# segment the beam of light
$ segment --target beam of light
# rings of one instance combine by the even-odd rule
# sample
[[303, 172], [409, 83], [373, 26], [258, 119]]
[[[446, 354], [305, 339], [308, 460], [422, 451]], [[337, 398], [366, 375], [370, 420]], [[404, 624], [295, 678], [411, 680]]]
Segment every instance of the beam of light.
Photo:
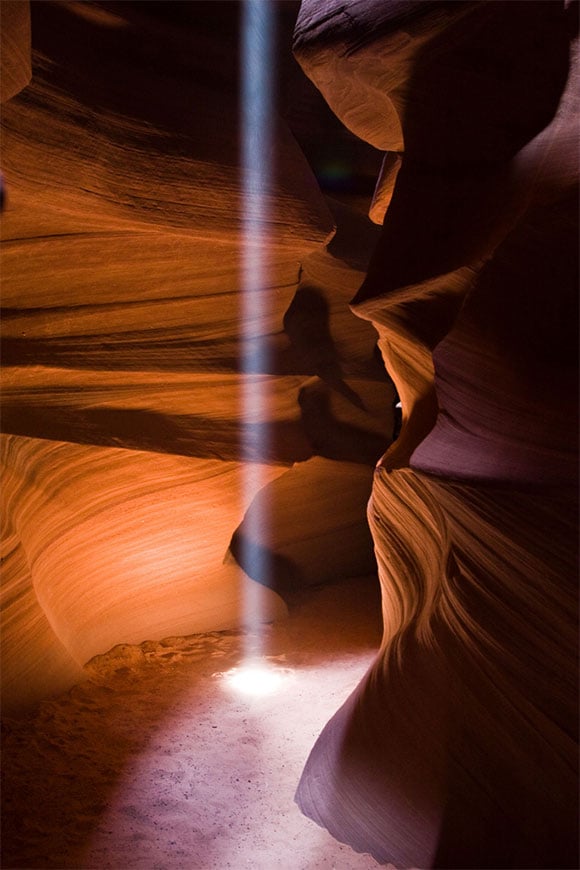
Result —
[[242, 665], [218, 676], [222, 679], [227, 688], [235, 694], [251, 697], [261, 697], [278, 693], [287, 683], [294, 673], [289, 669], [273, 666], [263, 659], [248, 660]]
[[[270, 446], [265, 424], [267, 419], [269, 358], [263, 335], [268, 319], [268, 230], [271, 225], [270, 209], [273, 171], [272, 160], [274, 104], [274, 52], [276, 3], [265, 0], [247, 0], [242, 4], [241, 75], [241, 115], [240, 119], [242, 179], [242, 256], [241, 273], [242, 307], [242, 390], [243, 440], [241, 450], [244, 467], [244, 487], [245, 503], [249, 504], [253, 497], [265, 484], [260, 464], [268, 455]], [[267, 548], [251, 546], [251, 541], [258, 542], [266, 528], [265, 519], [255, 511], [252, 522], [247, 527], [248, 547], [243, 544], [240, 561], [249, 576], [264, 578], [269, 576]], [[248, 583], [244, 606], [243, 621], [248, 630], [246, 656], [254, 658], [261, 654], [262, 590], [258, 583]]]

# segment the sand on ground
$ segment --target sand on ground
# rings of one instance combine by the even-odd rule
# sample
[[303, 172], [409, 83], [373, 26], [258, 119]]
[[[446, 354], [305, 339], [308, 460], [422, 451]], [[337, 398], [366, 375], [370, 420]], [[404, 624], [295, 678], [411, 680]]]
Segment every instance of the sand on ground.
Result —
[[356, 685], [373, 660], [381, 635], [380, 599], [377, 579], [373, 576], [307, 592], [291, 607], [289, 619], [264, 628], [261, 639], [265, 659], [280, 670], [283, 682], [275, 693], [256, 697], [238, 693], [220, 676], [241, 665], [250, 637], [244, 632], [221, 632], [118, 647], [88, 663], [89, 679], [63, 696], [44, 703], [35, 716], [4, 722], [3, 801], [3, 868], [73, 868], [77, 870], [216, 870], [220, 868], [267, 870], [369, 870], [379, 865], [368, 855], [358, 855], [301, 814], [294, 802], [294, 793], [304, 762], [319, 731]]

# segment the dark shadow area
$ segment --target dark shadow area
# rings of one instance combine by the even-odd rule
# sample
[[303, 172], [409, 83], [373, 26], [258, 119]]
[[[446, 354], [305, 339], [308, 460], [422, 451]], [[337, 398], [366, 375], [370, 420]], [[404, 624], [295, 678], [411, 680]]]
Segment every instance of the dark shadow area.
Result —
[[232, 421], [213, 419], [199, 415], [168, 415], [148, 410], [134, 410], [111, 408], [74, 408], [64, 405], [31, 407], [5, 402], [2, 412], [2, 429], [4, 433], [73, 443], [115, 447], [229, 461], [272, 462], [286, 464], [306, 460], [313, 454], [300, 422], [276, 422], [260, 424], [242, 424]]
[[[461, 15], [417, 53], [405, 87], [404, 116], [405, 158], [383, 226], [381, 239], [369, 264], [368, 276], [356, 297], [356, 302], [445, 274], [488, 254], [491, 239], [511, 216], [514, 181], [507, 163], [551, 121], [558, 107], [569, 70], [569, 45], [576, 9], [546, 0], [535, 2], [474, 3], [466, 16]], [[451, 329], [453, 309], [445, 330]]]
[[289, 606], [292, 602], [294, 597], [303, 592], [305, 586], [298, 566], [287, 557], [277, 554], [267, 547], [255, 541], [249, 540], [240, 526], [234, 533], [231, 539], [229, 549], [235, 560], [252, 579], [272, 589], [280, 595]]
[[[329, 392], [314, 391], [303, 388], [298, 396], [304, 430], [315, 454], [326, 458], [374, 465], [392, 442], [394, 436], [390, 439], [383, 434], [376, 434], [359, 427], [337, 420], [332, 412]], [[359, 403], [353, 403], [359, 407]]]
[[329, 195], [326, 200], [336, 222], [336, 232], [328, 244], [326, 251], [333, 257], [346, 263], [354, 269], [365, 272], [381, 233], [381, 228], [370, 220], [367, 214], [362, 214], [349, 203], [344, 204], [336, 200], [335, 196]]
[[358, 407], [364, 407], [357, 393], [344, 381], [339, 354], [330, 331], [330, 307], [322, 291], [313, 286], [301, 284], [284, 317], [284, 329], [297, 355], [304, 363], [307, 370], [318, 376]]
[[[203, 107], [206, 113], [214, 96], [215, 112], [233, 114], [234, 121], [223, 127], [223, 140], [220, 144], [220, 163], [233, 166], [238, 165], [238, 141], [229, 134], [237, 114], [239, 60], [239, 21], [241, 4], [227, 1], [216, 4], [202, 0], [194, 3], [104, 2], [70, 7], [58, 3], [32, 2], [33, 51], [60, 61], [51, 68], [51, 80], [54, 86], [73, 96], [81, 105], [112, 114], [141, 120], [164, 132], [163, 149], [167, 155], [183, 153], [183, 145], [195, 137], [197, 159], [214, 160], [215, 156], [208, 139], [197, 135], [198, 114], [188, 102], [187, 81], [205, 89], [209, 102]], [[99, 19], [99, 9], [119, 16], [121, 26], [109, 25], [106, 18]]]
[[[2, 366], [43, 365], [47, 366], [102, 371], [154, 371], [240, 373], [240, 362], [245, 356], [243, 342], [234, 338], [195, 341], [184, 326], [176, 335], [167, 334], [172, 330], [158, 330], [164, 334], [156, 338], [153, 329], [146, 337], [141, 332], [132, 338], [125, 333], [106, 338], [101, 335], [93, 335], [43, 339], [5, 338], [2, 343]], [[250, 373], [281, 375], [290, 374], [311, 374], [309, 370], [296, 353], [290, 353], [287, 339], [281, 335], [272, 335], [263, 342], [263, 353], [259, 356], [249, 353], [250, 358], [259, 360], [260, 364]]]
[[[229, 552], [246, 574], [259, 583], [273, 590], [281, 596], [287, 605], [291, 609], [308, 599], [309, 591], [324, 587], [331, 588], [348, 580], [348, 575], [337, 572], [334, 577], [323, 576], [317, 581], [305, 575], [298, 564], [287, 557], [248, 537], [244, 523], [234, 533], [230, 541]], [[361, 558], [358, 566], [362, 576], [373, 576], [376, 571], [376, 562], [373, 554], [372, 539], [368, 534], [367, 559]], [[377, 582], [376, 587], [377, 613], [380, 613], [380, 594]]]

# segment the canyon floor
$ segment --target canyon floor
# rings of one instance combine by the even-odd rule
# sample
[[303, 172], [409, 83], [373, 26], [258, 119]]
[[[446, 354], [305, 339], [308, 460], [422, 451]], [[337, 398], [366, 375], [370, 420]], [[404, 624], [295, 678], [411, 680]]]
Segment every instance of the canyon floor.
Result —
[[220, 868], [263, 870], [369, 870], [379, 865], [368, 855], [358, 855], [302, 815], [292, 799], [304, 762], [320, 730], [358, 682], [374, 658], [381, 636], [380, 598], [377, 578], [368, 577], [302, 593], [291, 605], [288, 619], [265, 627], [259, 639], [265, 658], [283, 677], [277, 691], [257, 697], [236, 691], [223, 675], [240, 666], [250, 638], [245, 632], [221, 632], [117, 647], [87, 664], [88, 680], [61, 697], [45, 702], [34, 716], [3, 723], [3, 868], [64, 868], [78, 870], [216, 870]]

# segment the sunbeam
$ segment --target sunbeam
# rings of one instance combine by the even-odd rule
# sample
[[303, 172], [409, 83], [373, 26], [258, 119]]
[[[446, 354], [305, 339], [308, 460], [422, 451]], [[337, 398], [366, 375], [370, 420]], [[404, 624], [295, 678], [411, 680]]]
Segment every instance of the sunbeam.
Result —
[[[249, 432], [256, 420], [262, 420], [267, 406], [267, 379], [256, 373], [268, 371], [268, 351], [260, 337], [260, 324], [264, 316], [265, 292], [268, 276], [267, 236], [270, 213], [272, 178], [274, 43], [276, 4], [251, 0], [245, 0], [242, 12], [241, 75], [241, 151], [243, 182], [242, 248], [242, 335], [243, 351], [241, 363], [243, 379], [243, 432]], [[247, 502], [265, 483], [259, 458], [268, 456], [268, 437], [265, 426], [260, 426], [259, 444], [246, 440], [241, 446], [245, 467], [244, 488]], [[262, 622], [262, 589], [258, 584], [250, 583], [244, 604], [244, 624], [249, 628], [246, 657], [254, 659], [262, 654], [259, 626]], [[251, 576], [264, 576], [268, 573], [266, 565], [254, 563], [268, 558], [261, 548], [253, 547], [251, 553], [242, 553], [242, 563]], [[252, 521], [263, 530], [266, 518], [256, 513]], [[249, 528], [248, 541], [257, 538]]]

